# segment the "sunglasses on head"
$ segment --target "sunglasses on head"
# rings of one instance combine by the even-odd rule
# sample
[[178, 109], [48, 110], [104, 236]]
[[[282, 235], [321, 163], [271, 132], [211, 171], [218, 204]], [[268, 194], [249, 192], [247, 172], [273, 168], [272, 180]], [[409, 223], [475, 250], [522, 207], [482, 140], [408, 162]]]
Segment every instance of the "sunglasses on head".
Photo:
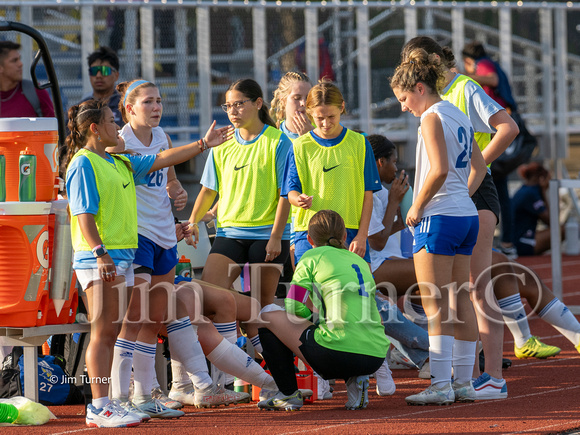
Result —
[[100, 65], [102, 66], [93, 66], [89, 68], [89, 72], [90, 76], [96, 76], [100, 72], [102, 76], [108, 76], [112, 74], [114, 72], [116, 72], [116, 69], [112, 67], [108, 66]]

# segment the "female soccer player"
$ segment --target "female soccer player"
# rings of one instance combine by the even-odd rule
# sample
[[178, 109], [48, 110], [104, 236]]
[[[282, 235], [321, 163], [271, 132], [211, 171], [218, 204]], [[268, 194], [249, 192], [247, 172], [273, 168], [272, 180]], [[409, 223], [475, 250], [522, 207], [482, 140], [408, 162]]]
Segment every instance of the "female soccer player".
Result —
[[[375, 372], [385, 359], [388, 344], [374, 299], [375, 291], [374, 282], [367, 263], [359, 256], [348, 251], [344, 245], [347, 236], [344, 221], [336, 212], [329, 210], [318, 211], [310, 220], [307, 237], [313, 248], [304, 254], [296, 269], [288, 296], [285, 301], [287, 313], [278, 306], [273, 304], [264, 308], [261, 315], [264, 323], [259, 331], [264, 350], [263, 355], [280, 390], [273, 398], [259, 402], [258, 407], [264, 409], [298, 409], [303, 405], [302, 395], [298, 389], [293, 361], [294, 353], [325, 379], [345, 379], [348, 397], [346, 409], [364, 409], [368, 403], [368, 375]], [[310, 321], [312, 313], [305, 303], [309, 296], [318, 312], [320, 322], [316, 325]]]
[[350, 250], [370, 262], [367, 239], [368, 227], [372, 209], [372, 192], [380, 190], [381, 186], [371, 147], [362, 135], [340, 125], [340, 118], [345, 110], [345, 102], [339, 89], [330, 82], [321, 82], [310, 90], [306, 104], [306, 110], [309, 117], [316, 125], [315, 129], [295, 140], [286, 164], [284, 187], [281, 194], [287, 197], [292, 205], [298, 208], [295, 220], [295, 259], [297, 264], [302, 255], [310, 248], [307, 238], [308, 222], [315, 213], [323, 209], [336, 210], [344, 219], [347, 230], [347, 242]]
[[[480, 151], [474, 143], [472, 124], [462, 112], [450, 103], [441, 100], [439, 93], [443, 84], [443, 71], [440, 65], [422, 49], [412, 50], [397, 68], [391, 80], [391, 86], [403, 110], [421, 118], [417, 150], [414, 200], [405, 221], [414, 231], [413, 257], [423, 305], [428, 318], [431, 386], [424, 391], [406, 398], [407, 403], [416, 405], [435, 404], [449, 404], [455, 401], [474, 401], [475, 393], [471, 382], [477, 336], [477, 324], [467, 285], [469, 281], [470, 256], [477, 239], [478, 229], [477, 211], [470, 197], [470, 186], [473, 191], [478, 187], [485, 174], [485, 164]], [[452, 388], [451, 381], [452, 364], [455, 380]]]
[[91, 382], [93, 401], [87, 407], [86, 424], [92, 427], [121, 427], [138, 425], [141, 420], [139, 416], [123, 409], [115, 402], [108, 400], [109, 384], [106, 380], [111, 376], [111, 361], [119, 323], [125, 313], [119, 313], [119, 287], [132, 286], [134, 278], [132, 265], [138, 242], [135, 184], [147, 183], [147, 174], [187, 160], [198, 154], [207, 146], [216, 146], [223, 142], [223, 134], [227, 134], [227, 129], [213, 130], [213, 125], [206, 135], [206, 142], [199, 141], [179, 148], [148, 156], [113, 156], [105, 151], [107, 147], [122, 147], [118, 142], [118, 126], [115, 122], [113, 113], [106, 104], [92, 100], [72, 107], [69, 111], [69, 135], [66, 140], [68, 150], [67, 161], [67, 192], [71, 214], [71, 232], [74, 251], [74, 267], [80, 284], [87, 293], [89, 317], [91, 321], [91, 338], [86, 355], [86, 363]]

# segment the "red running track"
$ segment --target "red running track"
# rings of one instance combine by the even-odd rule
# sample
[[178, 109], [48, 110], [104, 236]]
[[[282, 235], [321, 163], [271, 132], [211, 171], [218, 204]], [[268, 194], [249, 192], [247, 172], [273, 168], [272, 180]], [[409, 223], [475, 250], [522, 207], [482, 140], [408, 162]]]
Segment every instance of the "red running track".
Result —
[[[371, 379], [370, 403], [367, 409], [358, 411], [345, 411], [346, 393], [344, 383], [337, 380], [334, 396], [331, 400], [314, 402], [295, 412], [258, 411], [256, 403], [202, 410], [191, 407], [184, 408], [186, 415], [178, 420], [153, 421], [132, 429], [88, 429], [84, 424], [84, 406], [50, 407], [58, 419], [40, 427], [16, 428], [1, 428], [1, 434], [22, 434], [25, 430], [27, 435], [46, 434], [82, 434], [94, 431], [104, 434], [125, 432], [135, 434], [182, 433], [234, 435], [239, 434], [407, 434], [557, 434], [580, 428], [580, 355], [569, 341], [533, 314], [530, 318], [531, 331], [545, 342], [562, 348], [561, 354], [556, 357], [544, 360], [531, 359], [518, 361], [513, 354], [513, 340], [507, 329], [504, 338], [504, 354], [513, 361], [512, 367], [504, 372], [509, 394], [508, 399], [459, 404], [443, 407], [414, 407], [405, 405], [404, 397], [428, 387], [428, 381], [419, 379], [415, 370], [393, 370], [397, 391], [391, 397], [378, 397], [374, 391], [374, 381]], [[563, 257], [564, 299], [566, 304], [580, 305], [580, 257]], [[519, 260], [535, 270], [551, 287], [550, 256]]]

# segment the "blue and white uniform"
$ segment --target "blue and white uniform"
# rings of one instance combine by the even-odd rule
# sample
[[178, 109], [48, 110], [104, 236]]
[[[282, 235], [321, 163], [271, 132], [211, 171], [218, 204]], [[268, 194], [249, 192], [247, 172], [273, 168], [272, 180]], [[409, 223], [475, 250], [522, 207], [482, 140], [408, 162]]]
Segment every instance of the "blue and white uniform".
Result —
[[[135, 255], [134, 265], [145, 266], [153, 270], [153, 275], [162, 275], [168, 272], [178, 263], [177, 244], [174, 219], [171, 209], [171, 203], [166, 191], [168, 168], [162, 168], [148, 175], [147, 183], [136, 187], [138, 222], [139, 247]], [[142, 155], [155, 155], [170, 148], [166, 135], [161, 127], [152, 128], [152, 140], [149, 146], [145, 146], [135, 135], [130, 124], [126, 124], [119, 134], [125, 140], [125, 150]]]
[[[422, 114], [421, 121], [427, 116], [434, 113], [439, 117], [443, 128], [446, 146], [449, 169], [446, 180], [439, 190], [425, 207], [421, 222], [415, 227], [414, 254], [425, 247], [429, 253], [447, 255], [453, 255], [457, 254], [470, 255], [477, 239], [478, 227], [478, 214], [475, 206], [469, 195], [468, 180], [471, 167], [472, 148], [474, 133], [472, 124], [465, 114], [452, 104], [446, 101], [442, 101], [433, 105]], [[414, 200], [422, 189], [430, 169], [430, 165], [424, 140], [420, 128], [416, 156], [416, 166]]]

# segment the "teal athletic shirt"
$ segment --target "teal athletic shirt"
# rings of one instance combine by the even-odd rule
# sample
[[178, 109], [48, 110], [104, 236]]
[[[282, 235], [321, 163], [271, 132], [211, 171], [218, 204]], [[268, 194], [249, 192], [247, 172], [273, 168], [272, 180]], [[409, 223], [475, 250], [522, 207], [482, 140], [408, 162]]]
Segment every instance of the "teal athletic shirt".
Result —
[[285, 301], [286, 310], [290, 313], [306, 318], [310, 317], [311, 311], [304, 305], [309, 295], [319, 314], [319, 324], [314, 334], [316, 342], [320, 345], [333, 350], [385, 358], [389, 342], [385, 335], [381, 320], [375, 301], [375, 283], [367, 263], [359, 256], [347, 250], [329, 246], [323, 246], [307, 251], [302, 257], [294, 273], [291, 289]]

